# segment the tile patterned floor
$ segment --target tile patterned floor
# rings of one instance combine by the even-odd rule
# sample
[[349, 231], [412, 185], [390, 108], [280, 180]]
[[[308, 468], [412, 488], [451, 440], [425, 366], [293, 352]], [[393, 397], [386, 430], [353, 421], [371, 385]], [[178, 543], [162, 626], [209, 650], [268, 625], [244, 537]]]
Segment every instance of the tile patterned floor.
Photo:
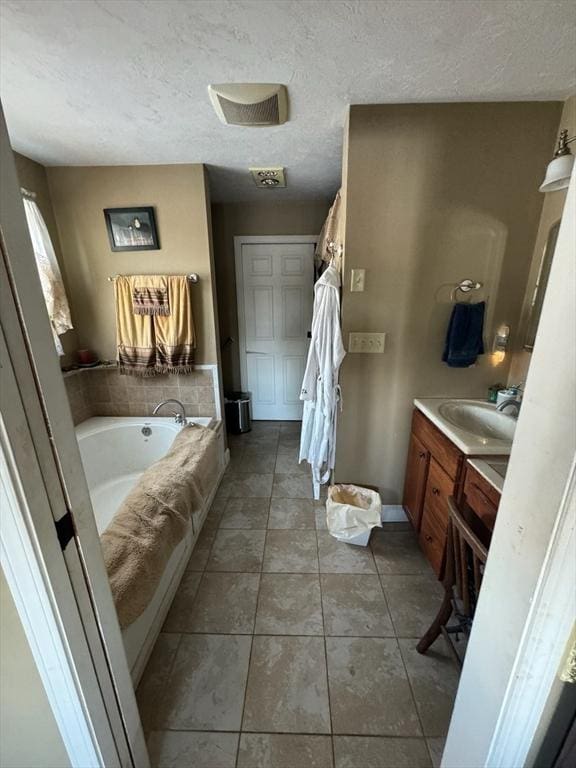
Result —
[[373, 533], [369, 549], [339, 543], [326, 532], [324, 503], [313, 502], [310, 478], [297, 463], [299, 424], [258, 422], [251, 433], [231, 439], [231, 461], [139, 687], [137, 697], [154, 768], [429, 768], [439, 763], [458, 682], [457, 671], [441, 639], [425, 657], [415, 651], [416, 640], [428, 626], [442, 598], [441, 590], [408, 525], [395, 523]]

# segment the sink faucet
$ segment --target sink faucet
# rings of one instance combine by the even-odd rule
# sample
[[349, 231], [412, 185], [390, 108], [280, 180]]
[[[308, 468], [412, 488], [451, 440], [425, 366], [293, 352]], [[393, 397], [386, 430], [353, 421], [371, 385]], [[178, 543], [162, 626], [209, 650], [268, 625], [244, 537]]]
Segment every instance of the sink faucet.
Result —
[[513, 398], [509, 398], [500, 403], [496, 408], [496, 411], [503, 412], [506, 407], [510, 406], [514, 406], [516, 410], [515, 416], [512, 418], [518, 418], [520, 407], [520, 402]]
[[180, 408], [180, 412], [175, 411], [171, 411], [171, 413], [175, 418], [176, 423], [182, 425], [186, 425], [187, 421], [185, 415], [185, 409], [183, 404], [177, 399], [170, 398], [160, 402], [153, 410], [153, 415], [156, 415], [160, 409], [165, 405], [171, 403], [175, 404]]

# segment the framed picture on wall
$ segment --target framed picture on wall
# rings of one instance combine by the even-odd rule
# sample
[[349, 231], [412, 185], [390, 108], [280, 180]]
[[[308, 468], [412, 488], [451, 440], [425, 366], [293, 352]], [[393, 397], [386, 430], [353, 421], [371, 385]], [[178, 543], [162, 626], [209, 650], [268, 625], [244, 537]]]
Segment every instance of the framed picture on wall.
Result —
[[130, 208], [114, 208], [104, 209], [104, 213], [111, 250], [116, 251], [158, 250], [160, 248], [156, 226], [153, 207], [134, 207]]

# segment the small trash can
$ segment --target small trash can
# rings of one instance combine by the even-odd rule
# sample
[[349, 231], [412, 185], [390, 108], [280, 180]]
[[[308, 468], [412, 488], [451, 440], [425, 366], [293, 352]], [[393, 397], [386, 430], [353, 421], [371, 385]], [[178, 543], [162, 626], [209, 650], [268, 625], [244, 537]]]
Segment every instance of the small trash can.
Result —
[[225, 395], [225, 415], [227, 431], [233, 434], [239, 434], [251, 431], [251, 394], [247, 392], [232, 392]]
[[367, 546], [369, 541], [372, 528], [382, 526], [381, 517], [381, 500], [379, 495], [376, 491], [350, 484], [337, 484], [329, 487], [326, 505], [327, 513], [327, 526], [330, 534], [340, 541], [359, 546]]

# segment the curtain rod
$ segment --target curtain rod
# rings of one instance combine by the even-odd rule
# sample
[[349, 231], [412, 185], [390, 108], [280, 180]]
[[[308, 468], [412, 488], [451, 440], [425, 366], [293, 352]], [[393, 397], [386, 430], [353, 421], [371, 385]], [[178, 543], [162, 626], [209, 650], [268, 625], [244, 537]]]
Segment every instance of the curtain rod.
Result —
[[[198, 283], [200, 279], [198, 274], [196, 273], [191, 273], [187, 275], [186, 276], [188, 280], [189, 281], [193, 283]], [[119, 275], [115, 275], [117, 276], [108, 276], [107, 280], [110, 282], [114, 282], [115, 280]]]
[[36, 193], [27, 189], [21, 186], [20, 190], [21, 194], [25, 197], [32, 198], [30, 199], [35, 199], [36, 197]]

